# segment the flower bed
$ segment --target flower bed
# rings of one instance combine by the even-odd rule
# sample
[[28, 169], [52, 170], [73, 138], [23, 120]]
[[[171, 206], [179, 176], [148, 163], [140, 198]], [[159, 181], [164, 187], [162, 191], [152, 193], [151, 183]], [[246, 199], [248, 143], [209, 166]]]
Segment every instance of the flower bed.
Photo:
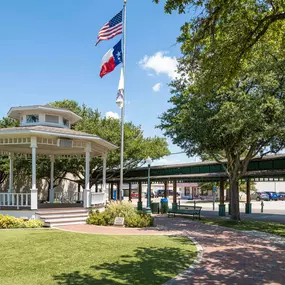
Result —
[[137, 227], [141, 228], [144, 227], [153, 226], [154, 220], [152, 216], [148, 214], [143, 213], [136, 210], [132, 204], [128, 202], [112, 202], [105, 210], [104, 212], [94, 211], [90, 212], [89, 217], [87, 220], [88, 225], [89, 224], [106, 226], [109, 225], [113, 225], [116, 217], [124, 217], [125, 221], [125, 227]]
[[25, 220], [21, 218], [16, 218], [12, 216], [5, 215], [0, 215], [0, 229], [22, 228], [39, 228], [43, 227], [43, 222], [40, 220]]

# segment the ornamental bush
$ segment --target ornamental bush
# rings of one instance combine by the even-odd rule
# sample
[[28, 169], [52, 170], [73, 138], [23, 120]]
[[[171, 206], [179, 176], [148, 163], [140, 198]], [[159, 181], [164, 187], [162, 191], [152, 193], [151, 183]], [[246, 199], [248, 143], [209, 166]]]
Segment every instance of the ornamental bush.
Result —
[[86, 223], [91, 224], [104, 226], [109, 225], [113, 225], [116, 217], [124, 217], [125, 221], [125, 227], [142, 227], [153, 226], [154, 220], [152, 216], [144, 213], [138, 212], [135, 208], [132, 203], [128, 202], [119, 202], [115, 201], [108, 205], [104, 212], [94, 211], [90, 212], [89, 217]]
[[38, 228], [43, 227], [43, 222], [40, 220], [27, 220], [27, 221], [21, 218], [16, 218], [12, 216], [5, 215], [0, 215], [0, 229], [20, 228]]

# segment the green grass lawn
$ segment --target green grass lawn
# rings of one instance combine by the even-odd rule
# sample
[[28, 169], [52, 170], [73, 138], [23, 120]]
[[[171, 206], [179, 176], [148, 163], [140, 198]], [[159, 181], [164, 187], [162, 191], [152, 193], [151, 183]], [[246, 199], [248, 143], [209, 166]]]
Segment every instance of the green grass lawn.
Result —
[[216, 225], [220, 226], [227, 227], [239, 230], [249, 230], [247, 231], [254, 230], [264, 232], [281, 236], [281, 237], [285, 237], [285, 224], [276, 223], [274, 222], [252, 221], [244, 221], [246, 220], [238, 221], [232, 221], [228, 219], [217, 219], [201, 218], [200, 222], [211, 225]]
[[45, 285], [54, 284], [77, 285], [95, 285], [144, 284], [149, 285], [162, 284], [187, 268], [196, 256], [196, 249], [189, 239], [182, 237], [154, 236], [101, 236], [58, 231], [54, 230], [9, 230], [0, 232], [0, 248], [1, 252], [0, 279], [0, 285]]

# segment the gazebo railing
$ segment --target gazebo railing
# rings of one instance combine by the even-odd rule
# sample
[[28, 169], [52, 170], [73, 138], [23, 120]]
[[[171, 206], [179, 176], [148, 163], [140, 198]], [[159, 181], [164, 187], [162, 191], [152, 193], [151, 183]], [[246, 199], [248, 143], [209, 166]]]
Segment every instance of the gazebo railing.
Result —
[[59, 202], [62, 203], [76, 203], [78, 201], [83, 201], [83, 192], [78, 192], [68, 191], [66, 192], [55, 192], [54, 195], [54, 200]]
[[101, 192], [92, 192], [90, 193], [91, 201], [91, 205], [105, 204], [105, 193]]
[[30, 207], [31, 205], [31, 194], [29, 193], [0, 193], [0, 207], [15, 207], [18, 209], [21, 207]]

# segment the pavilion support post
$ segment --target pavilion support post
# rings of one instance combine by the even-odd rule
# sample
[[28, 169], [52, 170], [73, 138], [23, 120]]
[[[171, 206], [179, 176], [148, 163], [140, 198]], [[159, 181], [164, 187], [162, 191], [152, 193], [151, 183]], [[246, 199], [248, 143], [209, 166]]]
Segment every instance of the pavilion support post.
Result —
[[143, 207], [142, 206], [142, 184], [140, 180], [138, 183], [138, 197], [137, 210], [140, 210], [141, 211]]
[[13, 189], [14, 178], [13, 176], [14, 160], [14, 153], [12, 152], [10, 152], [9, 156], [10, 162], [9, 177], [9, 193], [13, 193], [14, 192]]
[[131, 200], [132, 197], [131, 195], [132, 193], [132, 185], [133, 184], [129, 183], [129, 200], [131, 203], [132, 198]]
[[221, 178], [220, 181], [220, 197], [219, 212], [219, 216], [225, 216], [226, 214], [225, 205], [224, 188], [225, 182], [224, 178]]
[[54, 165], [55, 159], [54, 155], [50, 155], [50, 164], [51, 162], [50, 171], [50, 187], [49, 200], [52, 205], [54, 202]]
[[114, 198], [114, 185], [112, 181], [111, 183], [110, 196], [110, 200], [113, 200]]
[[36, 154], [37, 146], [37, 137], [31, 137], [31, 141], [32, 157], [32, 180], [31, 199], [31, 210], [37, 210], [38, 206], [38, 192], [36, 186], [36, 160], [37, 152]]
[[173, 210], [177, 210], [177, 183], [176, 178], [173, 182], [173, 199], [172, 208]]
[[90, 189], [90, 161], [91, 147], [91, 143], [89, 143], [86, 145], [85, 152], [85, 184], [83, 204], [84, 204], [84, 208], [90, 208], [91, 204], [91, 199], [90, 194], [91, 196]]
[[250, 180], [249, 178], [246, 182], [246, 203], [245, 207], [246, 205], [246, 209], [245, 213], [247, 214], [251, 214], [252, 212], [252, 207], [250, 193]]

